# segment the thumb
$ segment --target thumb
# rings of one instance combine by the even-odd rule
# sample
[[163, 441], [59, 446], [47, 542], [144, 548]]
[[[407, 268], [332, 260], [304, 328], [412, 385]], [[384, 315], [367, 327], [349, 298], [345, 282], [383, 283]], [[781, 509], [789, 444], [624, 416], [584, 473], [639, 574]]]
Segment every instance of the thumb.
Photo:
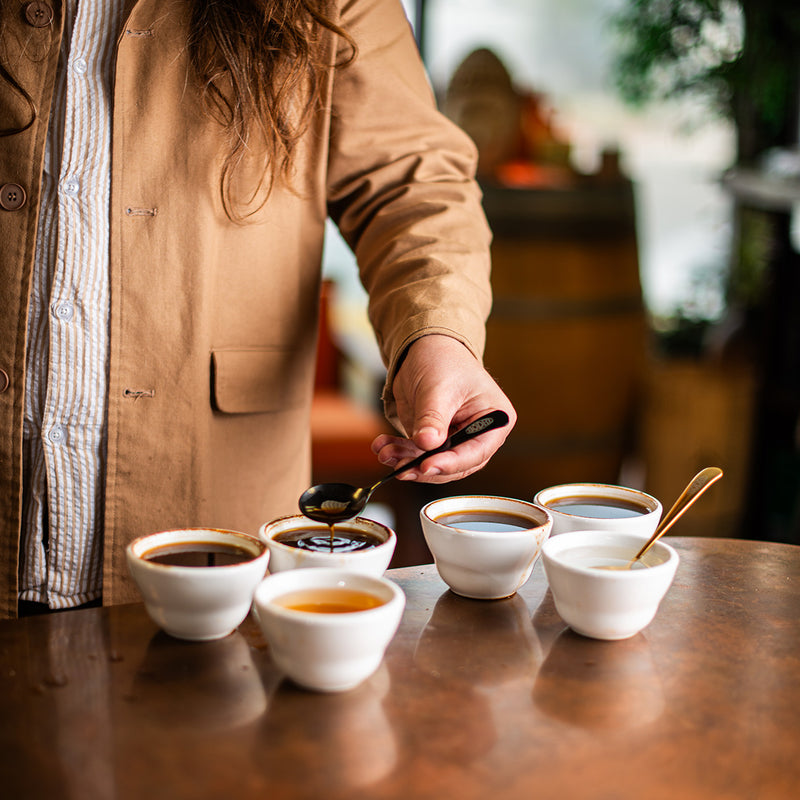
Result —
[[423, 450], [428, 450], [436, 448], [446, 440], [449, 432], [450, 418], [445, 419], [441, 411], [436, 409], [429, 404], [419, 404], [415, 409], [411, 438], [416, 446]]

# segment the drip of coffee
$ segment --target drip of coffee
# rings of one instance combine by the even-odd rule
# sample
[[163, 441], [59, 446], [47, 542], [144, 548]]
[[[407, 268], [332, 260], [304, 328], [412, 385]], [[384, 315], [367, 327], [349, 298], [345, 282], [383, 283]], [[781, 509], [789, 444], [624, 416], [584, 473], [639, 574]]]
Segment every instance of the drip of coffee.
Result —
[[548, 508], [564, 513], [583, 517], [612, 519], [634, 517], [648, 513], [650, 509], [645, 505], [629, 499], [583, 495], [577, 496], [560, 498], [547, 503]]
[[538, 527], [539, 523], [527, 517], [511, 513], [492, 510], [465, 510], [443, 514], [434, 519], [437, 523], [465, 530], [483, 532], [510, 532], [528, 530]]
[[352, 529], [342, 526], [332, 526], [330, 532], [312, 529], [297, 529], [284, 532], [275, 536], [274, 541], [303, 550], [337, 553], [355, 552], [383, 545], [383, 539], [377, 535], [369, 532]]
[[274, 600], [275, 604], [288, 609], [299, 611], [330, 614], [358, 612], [383, 605], [385, 601], [378, 597], [369, 593], [344, 587], [332, 587], [330, 588], [316, 588], [293, 591], [278, 597]]
[[234, 565], [249, 561], [256, 557], [250, 550], [232, 544], [213, 542], [200, 542], [196, 541], [162, 545], [155, 547], [143, 553], [142, 558], [147, 561], [169, 566], [192, 567], [217, 567]]

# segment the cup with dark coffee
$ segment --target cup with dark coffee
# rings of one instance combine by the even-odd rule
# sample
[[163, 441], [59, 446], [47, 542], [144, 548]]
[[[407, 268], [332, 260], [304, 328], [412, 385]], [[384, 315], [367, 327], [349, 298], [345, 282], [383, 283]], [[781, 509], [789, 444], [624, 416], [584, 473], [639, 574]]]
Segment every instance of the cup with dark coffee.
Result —
[[662, 505], [658, 499], [642, 491], [633, 488], [608, 484], [586, 483], [572, 483], [553, 486], [541, 490], [534, 496], [534, 502], [546, 508], [553, 517], [553, 536], [570, 531], [595, 530], [631, 534], [647, 539], [655, 530], [662, 515]]
[[529, 578], [552, 527], [552, 520], [548, 511], [527, 501], [512, 498], [483, 495], [464, 495], [437, 499], [425, 505], [420, 512], [421, 525], [426, 542], [433, 556], [438, 573], [454, 593], [474, 599], [499, 599], [512, 596]]
[[300, 514], [280, 518], [264, 524], [259, 530], [259, 536], [271, 551], [269, 570], [274, 573], [292, 569], [326, 567], [343, 569], [378, 576], [382, 575], [389, 565], [396, 546], [396, 535], [392, 529], [382, 523], [362, 517], [331, 525], [314, 521]]
[[265, 575], [270, 553], [265, 544], [257, 538], [234, 531], [200, 528], [190, 528], [158, 532], [141, 537], [127, 545], [126, 557], [129, 570], [142, 596], [148, 614], [165, 632], [177, 638], [197, 641], [218, 639], [228, 635], [240, 625], [250, 610], [254, 591]]

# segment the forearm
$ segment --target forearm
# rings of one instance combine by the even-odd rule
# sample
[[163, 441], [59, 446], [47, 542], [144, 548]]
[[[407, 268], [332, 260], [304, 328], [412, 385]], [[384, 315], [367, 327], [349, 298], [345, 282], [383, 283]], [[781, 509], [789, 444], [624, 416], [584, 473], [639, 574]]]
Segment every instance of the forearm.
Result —
[[337, 72], [333, 92], [333, 110], [328, 179], [329, 211], [357, 256], [361, 278], [369, 294], [369, 313], [391, 382], [400, 357], [411, 343], [423, 335], [444, 334], [461, 342], [480, 360], [484, 344], [484, 326], [491, 305], [489, 244], [491, 236], [481, 206], [481, 193], [474, 179], [475, 149], [468, 137], [438, 113], [414, 43], [398, 3], [381, 0], [363, 0], [349, 5], [341, 20], [358, 42], [359, 56], [355, 63]]

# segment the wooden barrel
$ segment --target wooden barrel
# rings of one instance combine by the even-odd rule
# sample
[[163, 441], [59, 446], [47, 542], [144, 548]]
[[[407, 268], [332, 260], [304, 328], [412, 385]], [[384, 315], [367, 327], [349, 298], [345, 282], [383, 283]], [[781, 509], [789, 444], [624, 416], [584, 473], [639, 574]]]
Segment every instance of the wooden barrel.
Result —
[[752, 537], [752, 531], [743, 528], [753, 443], [753, 424], [757, 391], [757, 374], [755, 365], [746, 361], [726, 363], [680, 358], [652, 358], [648, 366], [640, 425], [640, 452], [645, 480], [643, 488], [668, 506], [676, 499], [691, 476], [706, 466], [718, 466], [724, 470], [724, 478], [707, 493], [670, 531], [670, 535], [693, 536]]
[[513, 401], [519, 416], [516, 428], [489, 465], [460, 488], [505, 494], [528, 499], [545, 486], [572, 481], [618, 482], [622, 462], [630, 447], [645, 366], [647, 326], [642, 299], [632, 189], [627, 181], [582, 184], [569, 189], [529, 191], [484, 186], [486, 212], [495, 235], [492, 251], [494, 304], [487, 328], [486, 366]]

